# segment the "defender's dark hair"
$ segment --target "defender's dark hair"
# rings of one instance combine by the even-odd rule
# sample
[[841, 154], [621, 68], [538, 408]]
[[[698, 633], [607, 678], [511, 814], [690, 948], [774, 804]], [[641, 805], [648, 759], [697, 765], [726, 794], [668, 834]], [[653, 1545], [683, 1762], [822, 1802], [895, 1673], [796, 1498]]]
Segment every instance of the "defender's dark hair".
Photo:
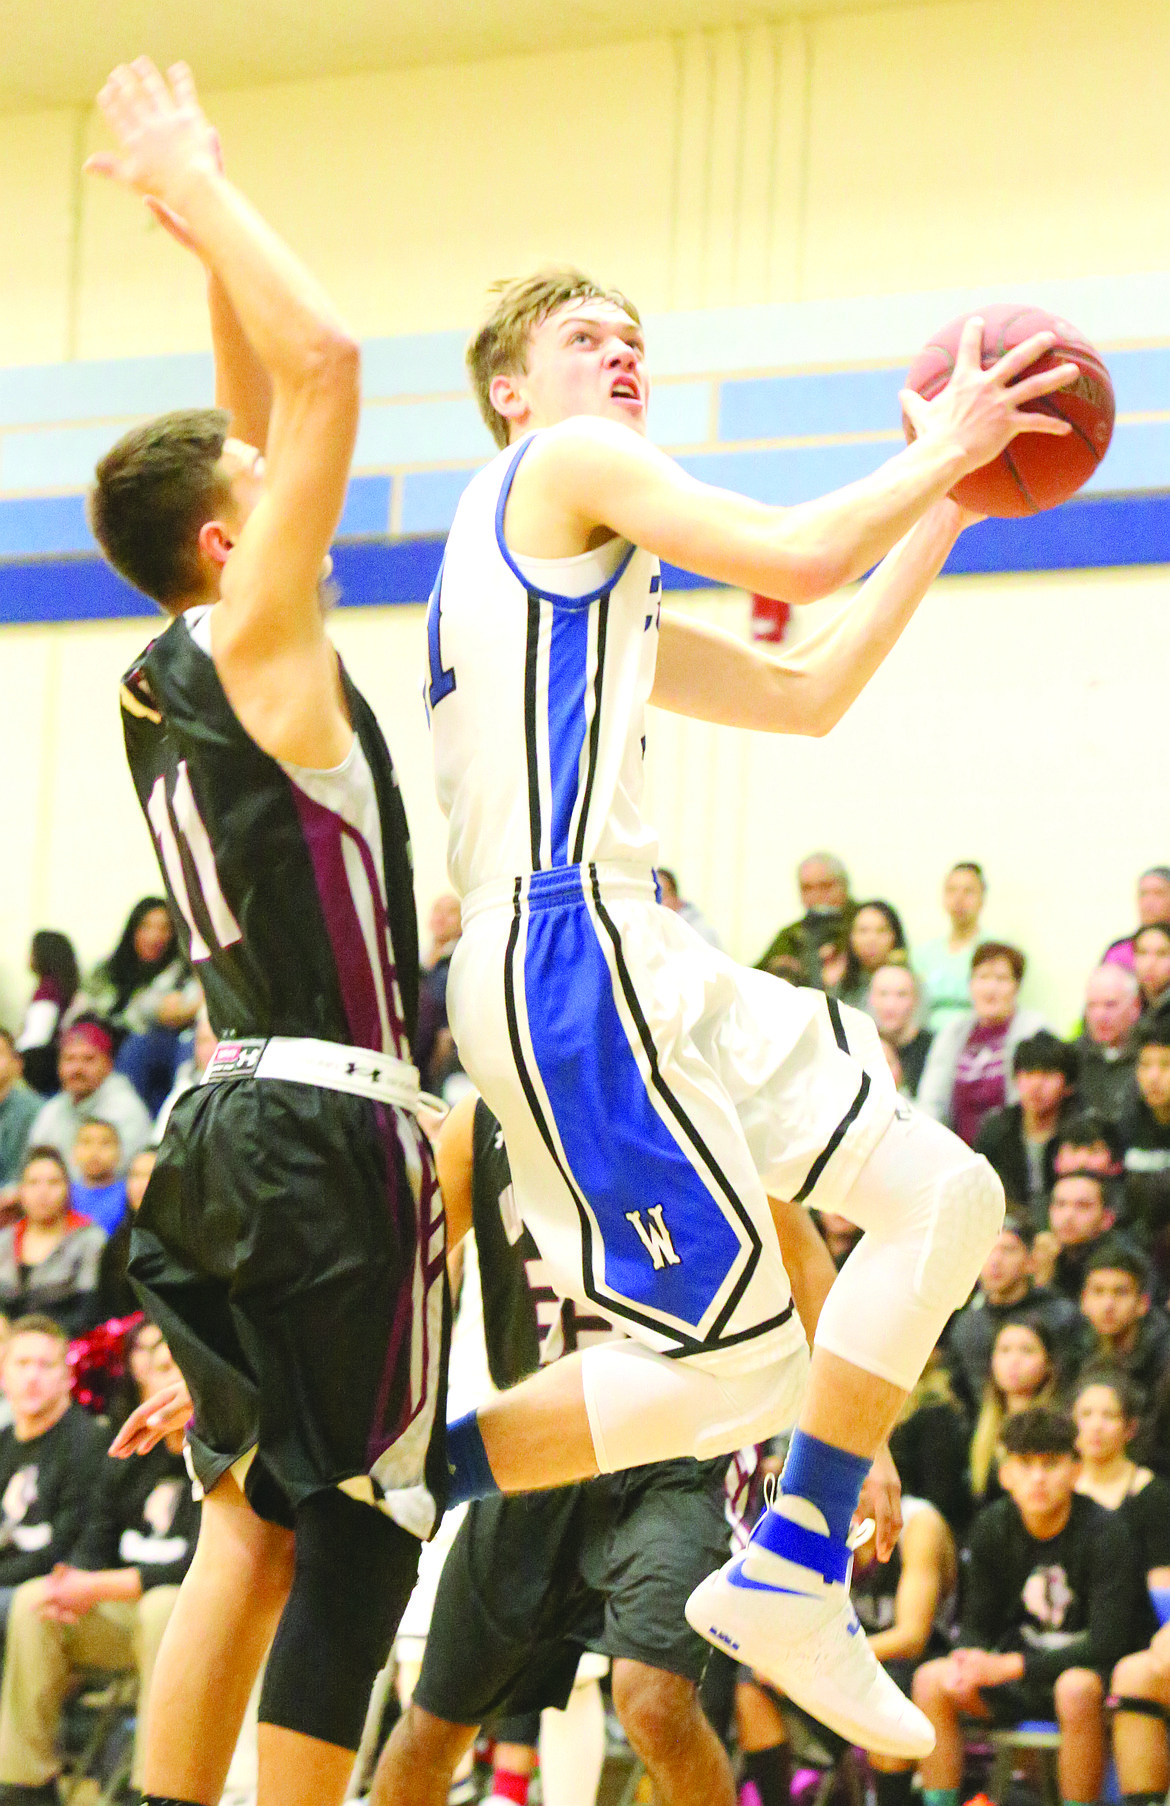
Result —
[[87, 503], [91, 528], [108, 561], [130, 583], [172, 613], [175, 605], [199, 593], [201, 585], [198, 549], [199, 530], [225, 504], [229, 490], [217, 468], [231, 423], [228, 413], [218, 409], [175, 410], [128, 431], [98, 463]]
[[1077, 1456], [1077, 1430], [1072, 1418], [1065, 1413], [1046, 1406], [1034, 1406], [1007, 1417], [1001, 1429], [1000, 1446], [1003, 1454], [1009, 1456]]

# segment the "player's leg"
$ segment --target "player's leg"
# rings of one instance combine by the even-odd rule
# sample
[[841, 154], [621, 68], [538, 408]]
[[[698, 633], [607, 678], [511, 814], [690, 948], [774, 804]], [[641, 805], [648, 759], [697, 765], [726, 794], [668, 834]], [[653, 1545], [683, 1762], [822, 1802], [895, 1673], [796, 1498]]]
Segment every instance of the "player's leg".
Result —
[[417, 1571], [419, 1541], [378, 1510], [334, 1489], [309, 1496], [296, 1509], [294, 1576], [268, 1658], [259, 1704], [259, 1806], [329, 1806], [342, 1800], [359, 1744], [371, 1688], [386, 1660]]
[[445, 1806], [457, 1766], [474, 1742], [478, 1726], [457, 1724], [438, 1718], [413, 1701], [396, 1724], [380, 1758], [371, 1793], [371, 1806]]
[[1167, 1715], [1170, 1710], [1170, 1672], [1149, 1649], [1125, 1657], [1113, 1671], [1111, 1692], [1115, 1700], [1113, 1712], [1113, 1753], [1119, 1788], [1126, 1802], [1161, 1803], [1170, 1787], [1170, 1745], [1167, 1734]]
[[1070, 1668], [1057, 1678], [1054, 1689], [1056, 1713], [1062, 1734], [1058, 1755], [1058, 1773], [1061, 1797], [1064, 1802], [1095, 1802], [1099, 1797], [1104, 1775], [1106, 1748], [1106, 1733], [1104, 1707], [1105, 1689], [1101, 1676], [1093, 1670]]
[[[198, 1546], [160, 1643], [153, 1670], [141, 1762], [143, 1794], [212, 1806], [220, 1797], [253, 1685], [287, 1599], [293, 1571], [293, 1533], [256, 1515], [232, 1475], [226, 1473], [203, 1501]], [[190, 1729], [195, 1715], [201, 1728], [196, 1738]]]
[[925, 1664], [915, 1673], [912, 1698], [929, 1720], [935, 1734], [935, 1745], [918, 1766], [924, 1806], [958, 1806], [964, 1759], [964, 1744], [960, 1713], [989, 1717], [986, 1706], [976, 1697], [958, 1698], [948, 1684], [948, 1663], [945, 1658]]
[[613, 1697], [615, 1710], [631, 1744], [644, 1763], [665, 1806], [734, 1806], [735, 1789], [728, 1757], [703, 1712], [694, 1681], [635, 1661], [615, 1660], [613, 1668]]
[[737, 1741], [741, 1755], [741, 1780], [754, 1783], [761, 1806], [787, 1806], [790, 1797], [792, 1765], [787, 1728], [774, 1695], [762, 1687], [744, 1671], [735, 1686], [735, 1710]]

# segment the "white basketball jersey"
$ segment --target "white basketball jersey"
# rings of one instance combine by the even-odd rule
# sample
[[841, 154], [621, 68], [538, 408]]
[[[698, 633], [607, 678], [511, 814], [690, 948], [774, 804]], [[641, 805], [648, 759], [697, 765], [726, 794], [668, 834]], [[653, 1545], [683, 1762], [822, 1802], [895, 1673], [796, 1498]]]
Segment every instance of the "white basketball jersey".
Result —
[[450, 824], [447, 865], [454, 889], [463, 897], [487, 882], [574, 864], [621, 861], [651, 868], [657, 861], [657, 838], [642, 819], [644, 708], [653, 683], [657, 649], [660, 579], [657, 558], [620, 540], [565, 560], [517, 559], [504, 545], [503, 518], [512, 477], [533, 441], [532, 436], [506, 449], [472, 480], [459, 503], [428, 612], [429, 665], [425, 685], [439, 803]]

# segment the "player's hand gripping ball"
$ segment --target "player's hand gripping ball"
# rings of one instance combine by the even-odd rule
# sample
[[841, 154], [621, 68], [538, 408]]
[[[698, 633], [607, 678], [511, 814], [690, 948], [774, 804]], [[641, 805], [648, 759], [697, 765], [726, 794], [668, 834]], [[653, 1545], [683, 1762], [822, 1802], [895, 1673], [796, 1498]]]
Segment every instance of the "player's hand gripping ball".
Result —
[[[1037, 308], [1020, 305], [999, 305], [980, 310], [984, 323], [982, 363], [985, 370], [1020, 342], [1043, 330], [1055, 333], [1057, 342], [1023, 374], [1028, 376], [1074, 361], [1081, 373], [1071, 386], [1023, 405], [1029, 410], [1065, 419], [1073, 430], [1062, 436], [1020, 433], [994, 461], [962, 478], [951, 493], [957, 502], [979, 514], [1003, 517], [1026, 516], [1055, 506], [1077, 492], [1096, 469], [1110, 444], [1116, 403], [1109, 373], [1098, 352], [1066, 321]], [[961, 331], [969, 315], [953, 320], [936, 333], [911, 364], [906, 387], [932, 401], [951, 378]], [[903, 425], [908, 439], [914, 439], [914, 430], [904, 414]]]

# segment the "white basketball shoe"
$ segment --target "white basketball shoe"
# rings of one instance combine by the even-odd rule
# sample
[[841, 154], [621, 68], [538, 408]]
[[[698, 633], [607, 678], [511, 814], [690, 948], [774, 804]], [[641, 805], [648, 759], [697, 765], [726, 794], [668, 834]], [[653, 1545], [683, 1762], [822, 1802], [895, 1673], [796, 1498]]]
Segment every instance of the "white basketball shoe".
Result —
[[699, 1585], [687, 1600], [686, 1618], [695, 1631], [773, 1684], [785, 1696], [849, 1742], [874, 1753], [907, 1759], [925, 1757], [934, 1747], [935, 1734], [927, 1717], [903, 1694], [874, 1657], [850, 1603], [848, 1585], [853, 1560], [848, 1546], [830, 1537], [825, 1517], [809, 1501], [794, 1495], [778, 1495], [756, 1527], [748, 1547]]

